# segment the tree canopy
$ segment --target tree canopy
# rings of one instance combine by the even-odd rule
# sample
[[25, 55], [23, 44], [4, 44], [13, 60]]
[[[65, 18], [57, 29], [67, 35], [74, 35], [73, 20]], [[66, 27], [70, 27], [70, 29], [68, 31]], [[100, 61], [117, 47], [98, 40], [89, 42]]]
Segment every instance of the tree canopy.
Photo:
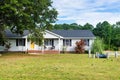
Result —
[[66, 30], [82, 30], [80, 29], [85, 30], [93, 30], [94, 27], [92, 27], [94, 26], [88, 23], [86, 23], [86, 24], [82, 26], [83, 25], [79, 25], [76, 23], [69, 24], [63, 23], [65, 24], [55, 24], [52, 29], [59, 30], [57, 29]]
[[[43, 31], [46, 29], [50, 29], [51, 25], [55, 22], [57, 17], [57, 13], [56, 9], [52, 7], [52, 1], [50, 0], [0, 0], [0, 34], [1, 40], [5, 41], [3, 39], [5, 38], [4, 33], [4, 32], [6, 29], [10, 29], [13, 33], [21, 34], [22, 35], [24, 30], [28, 30], [32, 33], [31, 37], [35, 37], [34, 36], [40, 39], [41, 41]], [[30, 38], [33, 40], [37, 43], [39, 43], [35, 40], [37, 39], [34, 39]], [[37, 33], [35, 32], [39, 32], [39, 34]]]
[[95, 27], [93, 31], [95, 35], [100, 37], [100, 38], [104, 39], [105, 43], [108, 44], [108, 48], [110, 49], [111, 40], [112, 38], [111, 39], [112, 33], [112, 26], [106, 21], [102, 22], [104, 23], [99, 23], [96, 25], [96, 29]]

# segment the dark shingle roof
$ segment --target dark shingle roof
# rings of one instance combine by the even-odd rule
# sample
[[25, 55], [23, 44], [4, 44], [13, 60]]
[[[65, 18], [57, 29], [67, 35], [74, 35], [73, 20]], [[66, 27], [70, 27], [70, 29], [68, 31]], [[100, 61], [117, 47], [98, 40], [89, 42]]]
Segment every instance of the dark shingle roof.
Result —
[[[89, 30], [52, 30], [52, 32], [59, 35], [63, 37], [93, 37], [91, 38], [95, 37], [91, 31]], [[6, 30], [5, 33], [6, 37], [11, 38], [17, 37], [15, 38], [17, 38], [25, 36], [29, 34], [29, 31], [28, 30], [24, 30], [23, 35], [18, 35], [20, 34], [13, 33], [9, 30]]]
[[61, 36], [66, 37], [95, 37], [91, 31], [89, 30], [52, 30], [52, 32]]
[[24, 30], [23, 35], [18, 34], [14, 33], [13, 33], [9, 30], [5, 30], [5, 36], [9, 38], [15, 37], [19, 38], [17, 37], [22, 37], [28, 35], [29, 33], [29, 31], [28, 30]]

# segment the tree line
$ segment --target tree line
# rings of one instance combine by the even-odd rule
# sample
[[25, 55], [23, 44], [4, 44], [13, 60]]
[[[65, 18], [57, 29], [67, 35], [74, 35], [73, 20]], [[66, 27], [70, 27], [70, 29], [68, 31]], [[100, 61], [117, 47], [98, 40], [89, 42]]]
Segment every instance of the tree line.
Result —
[[100, 37], [104, 42], [104, 46], [106, 50], [118, 50], [120, 46], [120, 22], [116, 22], [115, 24], [111, 24], [107, 21], [103, 21], [105, 22], [100, 22], [95, 26], [91, 25], [93, 24], [87, 23], [84, 25], [83, 26], [76, 23], [68, 24], [56, 24], [51, 28], [54, 30], [91, 30], [96, 37]]

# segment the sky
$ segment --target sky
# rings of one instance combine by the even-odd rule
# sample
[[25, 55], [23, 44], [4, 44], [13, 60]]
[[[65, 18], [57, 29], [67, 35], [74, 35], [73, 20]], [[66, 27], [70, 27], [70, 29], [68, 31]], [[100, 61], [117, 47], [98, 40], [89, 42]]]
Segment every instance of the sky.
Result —
[[120, 21], [120, 0], [52, 0], [53, 2], [53, 7], [56, 8], [57, 12], [58, 10], [58, 17], [56, 23], [59, 24], [67, 23], [68, 24], [75, 23], [83, 25], [86, 23], [89, 23], [93, 25], [94, 26], [98, 23], [100, 22], [107, 21], [112, 24], [114, 24], [119, 21]]

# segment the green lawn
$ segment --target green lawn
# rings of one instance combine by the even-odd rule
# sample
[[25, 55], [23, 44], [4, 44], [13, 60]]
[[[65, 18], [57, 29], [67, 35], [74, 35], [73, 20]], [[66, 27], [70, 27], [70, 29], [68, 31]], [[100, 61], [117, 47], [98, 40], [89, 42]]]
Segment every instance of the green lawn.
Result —
[[88, 58], [88, 55], [86, 54], [54, 54], [36, 55], [31, 55], [18, 53], [14, 53], [12, 54], [5, 54], [1, 56], [0, 57], [0, 80], [120, 80], [120, 57], [116, 58], [104, 59], [98, 59]]

